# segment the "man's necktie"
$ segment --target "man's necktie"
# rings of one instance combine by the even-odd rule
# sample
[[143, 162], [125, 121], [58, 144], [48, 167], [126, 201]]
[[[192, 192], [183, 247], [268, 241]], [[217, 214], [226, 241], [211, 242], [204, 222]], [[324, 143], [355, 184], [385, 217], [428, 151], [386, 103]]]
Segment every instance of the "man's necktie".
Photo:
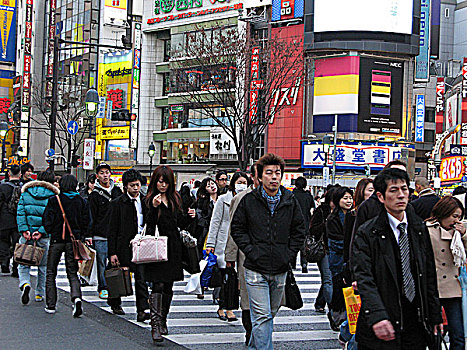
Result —
[[406, 223], [401, 223], [396, 227], [400, 230], [399, 242], [399, 246], [400, 250], [402, 267], [403, 287], [404, 294], [411, 303], [415, 297], [415, 283], [411, 272], [410, 259], [410, 249], [407, 231], [406, 230]]

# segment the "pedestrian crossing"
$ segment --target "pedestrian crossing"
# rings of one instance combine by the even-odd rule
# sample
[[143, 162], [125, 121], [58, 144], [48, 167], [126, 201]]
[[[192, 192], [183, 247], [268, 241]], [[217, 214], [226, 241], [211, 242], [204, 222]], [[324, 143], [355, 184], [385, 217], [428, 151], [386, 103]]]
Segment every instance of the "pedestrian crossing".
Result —
[[[235, 311], [238, 321], [231, 322], [223, 321], [217, 318], [216, 312], [219, 307], [212, 302], [211, 290], [205, 293], [205, 299], [197, 299], [196, 295], [187, 294], [182, 292], [190, 275], [185, 275], [185, 280], [174, 284], [174, 295], [168, 319], [169, 334], [167, 338], [189, 349], [199, 350], [226, 349], [245, 349], [244, 341], [245, 341], [244, 331], [241, 321], [241, 310]], [[299, 270], [294, 271], [304, 302], [304, 307], [299, 310], [295, 311], [282, 307], [274, 320], [274, 330], [273, 337], [275, 349], [323, 349], [336, 350], [341, 348], [337, 340], [338, 334], [330, 330], [327, 316], [314, 311], [314, 302], [320, 286], [320, 276], [316, 264], [309, 264], [309, 273], [304, 274]], [[122, 307], [126, 314], [121, 317], [134, 324], [148, 329], [148, 338], [150, 326], [148, 322], [144, 323], [136, 322], [136, 314], [135, 299], [134, 295], [122, 299]], [[110, 313], [111, 311], [105, 300], [99, 299], [96, 286], [87, 286], [82, 288], [83, 299]], [[60, 262], [57, 280], [57, 287], [67, 292], [70, 290], [65, 270], [64, 259]]]

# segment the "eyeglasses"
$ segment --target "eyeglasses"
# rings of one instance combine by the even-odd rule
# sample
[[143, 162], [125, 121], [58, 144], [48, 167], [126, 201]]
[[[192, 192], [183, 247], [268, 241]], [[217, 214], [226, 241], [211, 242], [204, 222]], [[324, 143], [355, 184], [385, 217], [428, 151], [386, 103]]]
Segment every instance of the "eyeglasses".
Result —
[[223, 182], [227, 181], [227, 178], [221, 178], [217, 181], [223, 181]]

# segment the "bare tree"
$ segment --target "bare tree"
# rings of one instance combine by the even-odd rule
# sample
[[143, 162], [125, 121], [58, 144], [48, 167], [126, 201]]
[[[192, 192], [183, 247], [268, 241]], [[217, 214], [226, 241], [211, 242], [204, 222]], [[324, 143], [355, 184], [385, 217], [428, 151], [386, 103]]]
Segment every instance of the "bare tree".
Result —
[[186, 104], [203, 112], [203, 118], [211, 118], [232, 139], [238, 155], [238, 163], [241, 170], [246, 168], [268, 125], [274, 121], [275, 115], [288, 103], [281, 103], [280, 99], [290, 92], [296, 96], [303, 76], [303, 40], [299, 38], [283, 38], [279, 28], [272, 36], [270, 28], [266, 30], [266, 35], [263, 40], [249, 31], [249, 26], [240, 26], [205, 28], [198, 26], [195, 32], [186, 34], [186, 40], [183, 44], [173, 47], [171, 62], [171, 93], [175, 94]]
[[[59, 97], [56, 122], [56, 145], [57, 153], [66, 157], [68, 163], [67, 172], [71, 172], [71, 163], [72, 155], [77, 154], [89, 130], [90, 124], [87, 120], [85, 127], [76, 134], [72, 136], [67, 130], [67, 125], [70, 121], [74, 121], [78, 122], [84, 111], [85, 90], [78, 84], [71, 86], [67, 81], [61, 80], [59, 88]], [[36, 88], [32, 89], [31, 102], [34, 113], [31, 114], [31, 120], [40, 127], [34, 128], [37, 132], [41, 132], [50, 137], [50, 100], [41, 93], [40, 83], [36, 82]]]

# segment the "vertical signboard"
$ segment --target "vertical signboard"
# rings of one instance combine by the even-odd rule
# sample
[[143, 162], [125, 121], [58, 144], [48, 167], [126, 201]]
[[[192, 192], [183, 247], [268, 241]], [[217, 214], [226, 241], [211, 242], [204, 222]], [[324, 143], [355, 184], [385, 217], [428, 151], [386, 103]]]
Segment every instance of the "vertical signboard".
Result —
[[95, 141], [94, 139], [90, 139], [86, 138], [84, 141], [83, 160], [83, 169], [86, 170], [93, 170], [94, 166], [94, 159]]
[[[458, 124], [458, 97], [457, 93], [446, 99], [445, 110], [446, 111], [445, 116], [445, 125], [444, 130], [447, 130], [454, 126]], [[456, 141], [457, 137], [457, 133], [452, 136], [447, 138], [444, 146], [446, 150], [450, 150], [450, 145]]]
[[[466, 128], [467, 126], [467, 57], [464, 57], [463, 61], [462, 72], [462, 80], [461, 101], [461, 114], [462, 130], [464, 130], [464, 124]], [[461, 144], [467, 144], [467, 137], [464, 137], [464, 133], [462, 131], [461, 138]]]
[[439, 77], [437, 78], [436, 89], [436, 114], [435, 119], [436, 129], [436, 133], [437, 137], [442, 134], [443, 130], [444, 112], [444, 102], [445, 86], [444, 77]]
[[0, 21], [1, 25], [0, 34], [1, 41], [0, 62], [10, 62], [14, 63], [16, 60], [16, 0], [2, 0], [0, 8]]
[[441, 4], [441, 0], [431, 0], [431, 16], [430, 14], [431, 19], [430, 42], [430, 57], [434, 59], [439, 59], [440, 33], [440, 22]]
[[132, 70], [132, 80], [131, 109], [130, 111], [132, 116], [130, 126], [130, 148], [137, 148], [138, 129], [139, 107], [140, 80], [141, 62], [141, 36], [142, 38], [141, 23], [133, 23], [133, 36], [134, 40]]
[[276, 21], [291, 20], [295, 18], [299, 18], [303, 17], [304, 9], [304, 0], [273, 0], [272, 3], [272, 18], [271, 16], [272, 21]]
[[419, 55], [415, 59], [415, 81], [429, 81], [429, 65], [430, 35], [430, 0], [421, 0], [420, 28], [420, 48]]
[[56, 0], [49, 0], [49, 26], [48, 30], [47, 53], [47, 63], [46, 80], [47, 78], [46, 87], [46, 97], [52, 97], [52, 84], [54, 64], [54, 40], [56, 32], [56, 20], [55, 16], [56, 10]]
[[249, 118], [251, 124], [256, 123], [258, 109], [259, 85], [262, 85], [259, 81], [260, 75], [260, 61], [259, 57], [260, 49], [259, 47], [252, 47], [251, 50], [250, 63], [251, 61], [250, 74], [250, 79], [251, 83], [250, 90], [250, 95]]
[[424, 132], [425, 110], [425, 96], [423, 95], [416, 95], [416, 117], [415, 138], [415, 142], [424, 142]]

